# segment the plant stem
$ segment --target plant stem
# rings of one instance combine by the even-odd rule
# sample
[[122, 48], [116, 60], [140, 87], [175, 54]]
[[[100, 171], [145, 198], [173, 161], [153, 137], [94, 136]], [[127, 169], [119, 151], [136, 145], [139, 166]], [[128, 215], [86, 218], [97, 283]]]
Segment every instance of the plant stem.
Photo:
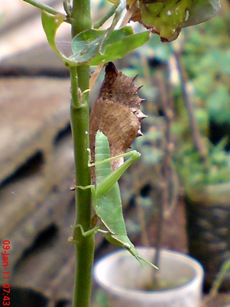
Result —
[[[71, 89], [71, 98], [72, 98], [70, 111], [71, 115], [71, 124], [74, 148], [75, 170], [75, 181], [77, 186], [85, 186], [90, 184], [90, 170], [88, 166], [88, 155], [87, 148], [89, 148], [89, 137], [88, 133], [89, 127], [89, 94], [83, 92], [89, 89], [89, 66], [85, 65], [77, 67], [70, 67]], [[75, 190], [76, 204], [76, 213], [73, 237], [73, 241], [75, 244], [76, 262], [74, 286], [73, 297], [73, 307], [90, 307], [91, 288], [92, 280], [91, 274], [94, 256], [94, 235], [84, 237], [77, 225], [81, 225], [86, 232], [90, 228], [91, 216], [91, 193], [90, 189], [83, 190], [78, 188]], [[72, 37], [73, 37], [82, 31], [89, 29], [91, 26], [90, 7], [90, 0], [73, 0], [72, 17]]]
[[94, 29], [98, 29], [112, 16], [115, 12], [119, 4], [119, 1], [116, 5], [115, 3], [112, 8], [107, 12], [105, 16], [103, 16], [103, 18], [94, 24]]
[[[77, 225], [82, 225], [84, 230], [88, 230], [90, 226], [91, 214], [91, 194], [89, 189], [87, 190], [75, 189], [76, 205], [76, 213], [73, 237], [75, 245], [76, 260], [75, 275], [73, 298], [73, 307], [86, 307], [90, 306], [91, 286], [91, 275], [94, 253], [94, 235], [84, 237]], [[90, 184], [90, 174], [88, 165], [88, 154], [87, 149], [89, 146], [88, 134], [85, 133], [88, 131], [88, 104], [85, 97], [84, 102], [79, 101], [75, 99], [78, 94], [75, 85], [77, 81], [76, 75], [77, 71], [75, 67], [70, 69], [71, 75], [71, 89], [72, 93], [71, 114], [71, 122], [74, 147], [75, 165], [75, 179], [76, 185], [86, 186]], [[82, 74], [77, 74], [80, 79]]]
[[202, 161], [205, 162], [207, 157], [207, 151], [202, 139], [197, 122], [196, 118], [195, 117], [194, 107], [188, 94], [186, 83], [187, 77], [181, 63], [180, 58], [180, 51], [174, 49], [174, 55], [177, 67], [180, 77], [180, 81], [181, 85], [182, 95], [186, 109], [187, 109], [189, 122], [191, 130], [192, 138], [194, 146], [198, 152], [200, 156]]
[[32, 5], [35, 7], [36, 7], [51, 14], [51, 15], [62, 14], [51, 7], [47, 5], [40, 3], [35, 0], [23, 0], [23, 1]]
[[[86, 307], [90, 306], [91, 284], [91, 275], [94, 253], [94, 235], [84, 237], [77, 225], [82, 225], [84, 230], [88, 230], [90, 226], [91, 216], [91, 193], [89, 189], [87, 190], [75, 189], [76, 205], [76, 213], [73, 237], [73, 241], [75, 244], [76, 262], [74, 291], [73, 296], [73, 307]], [[71, 94], [72, 98], [71, 109], [71, 124], [74, 148], [75, 164], [75, 179], [76, 185], [86, 186], [90, 184], [90, 173], [88, 165], [88, 155], [87, 148], [89, 148], [88, 128], [89, 124], [89, 117], [88, 94], [84, 94], [81, 101], [78, 91], [78, 79], [82, 80], [81, 83], [82, 88], [88, 87], [83, 82], [84, 80], [86, 84], [87, 79], [85, 75], [87, 75], [89, 82], [89, 75], [86, 69], [81, 69], [78, 73], [76, 67], [70, 67], [71, 85]]]
[[230, 269], [230, 258], [229, 258], [225, 260], [220, 269], [217, 276], [214, 281], [211, 289], [209, 295], [210, 297], [214, 297], [218, 292], [220, 288], [222, 282], [223, 282], [226, 275]]

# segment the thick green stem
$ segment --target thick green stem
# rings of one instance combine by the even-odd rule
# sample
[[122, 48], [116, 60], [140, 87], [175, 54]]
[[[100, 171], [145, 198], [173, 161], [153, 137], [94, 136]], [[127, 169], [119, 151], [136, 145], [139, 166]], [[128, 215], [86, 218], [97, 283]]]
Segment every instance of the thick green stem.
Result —
[[[73, 240], [75, 244], [76, 260], [75, 277], [73, 297], [73, 307], [86, 307], [90, 306], [91, 282], [91, 275], [94, 252], [94, 236], [83, 237], [79, 227], [76, 226], [81, 224], [84, 230], [88, 230], [90, 226], [91, 214], [91, 195], [90, 190], [86, 190], [76, 189], [76, 215], [74, 227]], [[87, 148], [89, 148], [88, 128], [89, 124], [89, 116], [88, 95], [87, 93], [81, 96], [78, 92], [79, 85], [78, 82], [78, 78], [89, 82], [89, 75], [85, 69], [78, 73], [76, 67], [70, 67], [71, 85], [71, 96], [72, 100], [71, 107], [71, 123], [74, 147], [75, 165], [75, 177], [76, 185], [84, 186], [90, 184], [90, 173], [88, 165], [88, 155]], [[87, 73], [88, 78], [85, 78], [85, 73]], [[84, 89], [87, 85], [83, 87]]]
[[91, 24], [90, 5], [90, 0], [73, 0], [73, 4], [72, 13], [71, 18], [72, 16], [72, 37], [83, 31], [91, 28]]
[[[75, 165], [75, 177], [76, 185], [86, 186], [90, 184], [90, 170], [88, 166], [88, 155], [87, 148], [89, 148], [89, 137], [88, 133], [89, 125], [89, 96], [88, 92], [83, 92], [89, 89], [89, 66], [84, 65], [77, 67], [70, 67], [71, 87], [71, 124], [74, 147]], [[85, 231], [90, 228], [91, 214], [91, 191], [89, 190], [76, 189], [76, 215], [73, 236], [73, 242], [75, 243], [76, 261], [75, 275], [73, 297], [73, 307], [90, 307], [91, 288], [92, 280], [91, 274], [94, 256], [94, 235], [84, 237], [77, 225], [81, 225]], [[73, 0], [72, 19], [72, 36], [73, 36], [91, 27], [90, 8], [90, 4], [89, 0]]]

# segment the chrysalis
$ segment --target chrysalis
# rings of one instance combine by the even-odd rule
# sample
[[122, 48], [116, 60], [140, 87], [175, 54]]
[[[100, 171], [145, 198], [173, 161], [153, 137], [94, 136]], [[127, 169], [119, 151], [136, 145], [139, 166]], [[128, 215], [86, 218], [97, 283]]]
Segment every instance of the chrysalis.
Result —
[[[105, 77], [100, 92], [99, 96], [92, 108], [90, 116], [90, 128], [89, 132], [90, 136], [90, 143], [92, 159], [94, 162], [95, 142], [95, 136], [97, 131], [99, 130], [103, 132], [109, 140], [111, 156], [122, 154], [129, 148], [136, 137], [142, 135], [140, 121], [146, 117], [140, 109], [140, 105], [143, 100], [137, 95], [140, 88], [134, 85], [135, 76], [134, 78], [125, 76], [122, 72], [118, 71], [113, 63], [109, 62], [106, 66], [105, 73]], [[114, 170], [123, 163], [123, 158], [112, 161], [112, 168]]]

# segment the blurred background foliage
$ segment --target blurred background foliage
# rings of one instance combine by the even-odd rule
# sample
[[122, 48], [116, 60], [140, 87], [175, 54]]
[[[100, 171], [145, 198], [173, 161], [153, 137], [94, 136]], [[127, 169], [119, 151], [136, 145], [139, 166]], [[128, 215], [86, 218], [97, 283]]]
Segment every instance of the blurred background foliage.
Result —
[[[124, 211], [126, 215], [126, 226], [131, 239], [143, 245], [152, 245], [158, 248], [162, 243], [162, 225], [158, 222], [162, 219], [170, 224], [170, 232], [174, 232], [181, 217], [175, 208], [181, 207], [185, 208], [183, 198], [192, 189], [198, 190], [210, 185], [230, 183], [230, 34], [230, 28], [229, 1], [221, 1], [223, 8], [221, 13], [216, 17], [202, 24], [183, 29], [177, 40], [170, 43], [162, 43], [157, 35], [152, 35], [150, 41], [132, 53], [116, 62], [123, 73], [129, 76], [139, 75], [134, 82], [138, 85], [143, 86], [140, 91], [140, 97], [147, 99], [142, 105], [143, 112], [148, 116], [142, 123], [143, 136], [136, 139], [132, 147], [142, 153], [141, 158], [121, 177], [120, 182]], [[99, 291], [97, 298], [99, 306], [106, 306], [104, 294]], [[220, 190], [228, 189], [229, 185], [225, 185]], [[143, 30], [141, 26], [134, 23], [134, 28], [138, 27]], [[167, 234], [173, 241], [173, 235]], [[173, 243], [168, 248], [176, 247]], [[221, 193], [221, 198], [227, 198]], [[170, 215], [173, 221], [170, 222]]]
[[[203, 184], [212, 184], [230, 181], [230, 79], [230, 20], [229, 11], [224, 10], [220, 15], [203, 24], [184, 29], [177, 40], [171, 43], [162, 43], [157, 35], [153, 35], [149, 42], [122, 60], [118, 61], [120, 67], [124, 73], [130, 76], [138, 74], [136, 81], [139, 85], [144, 85], [139, 94], [147, 100], [142, 105], [143, 112], [149, 116], [142, 122], [142, 129], [144, 136], [137, 138], [133, 147], [142, 153], [142, 159], [132, 167], [122, 180], [122, 191], [125, 202], [133, 203], [134, 199], [136, 204], [141, 203], [144, 208], [148, 208], [145, 218], [149, 219], [149, 211], [153, 214], [159, 213], [159, 203], [163, 185], [167, 191], [166, 204], [163, 205], [164, 209], [169, 211], [174, 207], [181, 189], [192, 187], [201, 188]], [[198, 136], [194, 134], [190, 119], [191, 112], [194, 117], [198, 127]], [[188, 111], [185, 99], [190, 101], [193, 111]], [[194, 138], [199, 138], [202, 145], [197, 148]], [[130, 183], [134, 181], [134, 189]]]
[[194, 90], [194, 103], [199, 107], [201, 107], [206, 110], [210, 122], [212, 121], [217, 124], [228, 124], [230, 121], [230, 104], [229, 99], [230, 77], [230, 48], [229, 50], [230, 42], [230, 18], [229, 14], [223, 14], [205, 23], [201, 24], [193, 29], [192, 28], [185, 32], [186, 38], [186, 43], [184, 47], [182, 60], [190, 81], [192, 83]]

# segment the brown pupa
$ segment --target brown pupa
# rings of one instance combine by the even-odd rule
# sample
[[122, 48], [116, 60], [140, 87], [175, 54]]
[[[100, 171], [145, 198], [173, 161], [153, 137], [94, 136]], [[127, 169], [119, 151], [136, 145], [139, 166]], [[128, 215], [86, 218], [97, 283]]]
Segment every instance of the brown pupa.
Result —
[[[90, 116], [90, 130], [89, 128], [90, 145], [92, 161], [94, 162], [95, 148], [95, 135], [98, 130], [102, 131], [108, 139], [110, 146], [111, 157], [114, 156], [125, 153], [136, 137], [142, 135], [140, 121], [146, 117], [140, 109], [140, 105], [143, 100], [137, 95], [140, 88], [134, 85], [134, 81], [136, 77], [133, 78], [125, 76], [122, 72], [118, 71], [113, 63], [109, 62], [106, 66], [104, 80], [101, 87], [99, 96], [92, 108]], [[119, 159], [112, 160], [112, 169], [114, 170], [123, 163], [123, 158]], [[92, 180], [94, 183], [94, 174], [92, 174]]]

